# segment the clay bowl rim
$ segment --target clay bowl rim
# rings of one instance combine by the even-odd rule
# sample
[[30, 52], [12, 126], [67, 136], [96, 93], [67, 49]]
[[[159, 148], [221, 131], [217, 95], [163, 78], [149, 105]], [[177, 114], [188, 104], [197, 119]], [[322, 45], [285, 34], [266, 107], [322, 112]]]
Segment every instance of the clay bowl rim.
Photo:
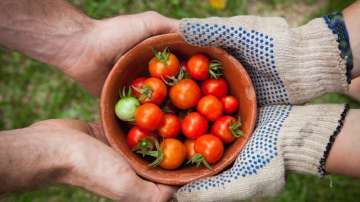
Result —
[[250, 124], [249, 135], [245, 141], [238, 150], [231, 155], [231, 158], [226, 159], [220, 166], [214, 166], [212, 170], [208, 170], [207, 172], [201, 172], [190, 180], [188, 179], [166, 179], [163, 177], [159, 177], [159, 175], [152, 175], [148, 173], [148, 170], [139, 168], [132, 164], [136, 162], [131, 162], [130, 160], [122, 150], [115, 142], [112, 136], [108, 130], [109, 125], [105, 120], [106, 113], [104, 109], [107, 104], [107, 98], [111, 91], [108, 87], [113, 79], [111, 79], [115, 76], [112, 76], [118, 68], [127, 68], [121, 66], [122, 60], [133, 54], [134, 50], [149, 43], [149, 41], [156, 40], [164, 40], [161, 38], [173, 39], [168, 41], [176, 40], [180, 40], [184, 41], [180, 35], [176, 33], [172, 33], [168, 34], [164, 34], [155, 36], [148, 38], [143, 41], [139, 43], [119, 58], [113, 66], [106, 79], [102, 89], [100, 100], [100, 106], [101, 124], [106, 138], [109, 143], [114, 150], [121, 155], [128, 161], [130, 165], [135, 171], [138, 175], [152, 181], [165, 184], [174, 185], [182, 185], [201, 178], [214, 175], [220, 172], [233, 163], [240, 152], [244, 147], [251, 137], [255, 127], [256, 122], [257, 110], [257, 104], [256, 99], [255, 90], [250, 77], [243, 66], [239, 61], [229, 54], [224, 50], [220, 48], [214, 47], [205, 47], [210, 50], [208, 52], [214, 51], [218, 54], [224, 54], [229, 56], [228, 59], [237, 66], [239, 67], [239, 70], [244, 77], [243, 79], [249, 84], [248, 90], [250, 90], [254, 97], [250, 103], [252, 104], [251, 108], [253, 109], [251, 114], [248, 116], [252, 118], [249, 120]]

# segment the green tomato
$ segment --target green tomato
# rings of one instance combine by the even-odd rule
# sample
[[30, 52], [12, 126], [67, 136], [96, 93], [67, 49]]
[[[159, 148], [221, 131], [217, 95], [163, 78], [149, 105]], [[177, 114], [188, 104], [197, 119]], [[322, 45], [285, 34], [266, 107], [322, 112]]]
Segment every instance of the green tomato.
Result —
[[115, 106], [115, 112], [117, 116], [120, 120], [127, 121], [134, 121], [134, 117], [136, 109], [140, 106], [140, 102], [134, 97], [130, 96], [125, 96], [127, 97], [122, 97], [117, 103]]

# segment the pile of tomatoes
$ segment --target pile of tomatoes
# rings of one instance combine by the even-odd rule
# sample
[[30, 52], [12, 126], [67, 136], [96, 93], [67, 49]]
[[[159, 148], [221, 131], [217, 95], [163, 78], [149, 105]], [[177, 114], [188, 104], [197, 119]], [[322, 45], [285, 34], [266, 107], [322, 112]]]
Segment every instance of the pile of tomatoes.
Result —
[[131, 82], [127, 94], [124, 89], [120, 98], [115, 107], [115, 113], [120, 120], [133, 123], [127, 137], [128, 146], [135, 152], [145, 157], [154, 158], [151, 166], [159, 166], [165, 169], [176, 169], [186, 161], [197, 166], [202, 164], [211, 169], [211, 165], [220, 160], [224, 152], [224, 144], [230, 144], [237, 138], [243, 136], [241, 129], [240, 117], [234, 117], [238, 109], [238, 100], [233, 96], [229, 95], [229, 88], [227, 82], [222, 76], [222, 67], [219, 61], [211, 61], [205, 54], [195, 54], [186, 61], [179, 61], [178, 57], [165, 48], [162, 52], [154, 51], [154, 56], [148, 63], [149, 77], [140, 77]]

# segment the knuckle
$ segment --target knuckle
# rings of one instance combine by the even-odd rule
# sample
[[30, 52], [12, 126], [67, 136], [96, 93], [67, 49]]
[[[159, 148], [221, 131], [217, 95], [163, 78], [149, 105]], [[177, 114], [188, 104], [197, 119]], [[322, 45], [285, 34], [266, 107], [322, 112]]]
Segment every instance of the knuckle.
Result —
[[47, 120], [42, 120], [34, 123], [29, 126], [30, 127], [36, 127], [40, 128], [45, 127], [55, 127], [60, 126], [58, 125], [62, 123], [63, 122], [59, 119], [51, 119]]
[[161, 14], [155, 11], [147, 11], [143, 13], [144, 15], [148, 17], [152, 17], [156, 18], [157, 17], [161, 17]]

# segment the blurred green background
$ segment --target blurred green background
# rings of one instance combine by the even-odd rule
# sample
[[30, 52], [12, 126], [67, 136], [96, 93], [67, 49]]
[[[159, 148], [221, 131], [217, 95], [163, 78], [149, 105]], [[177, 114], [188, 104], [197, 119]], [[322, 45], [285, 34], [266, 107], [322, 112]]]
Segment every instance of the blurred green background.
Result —
[[[92, 97], [79, 86], [60, 72], [49, 66], [33, 60], [16, 52], [0, 49], [0, 130], [24, 127], [36, 121], [45, 119], [66, 117], [71, 118], [77, 118], [88, 121], [98, 119], [98, 100]], [[296, 0], [228, 0], [223, 9], [204, 0], [200, 1], [190, 0], [71, 0], [73, 4], [91, 17], [100, 18], [121, 14], [139, 12], [149, 10], [155, 10], [165, 15], [177, 18], [189, 17], [224, 16], [241, 15], [245, 14], [286, 17], [293, 26], [302, 24], [315, 17], [324, 15], [333, 11], [340, 10], [350, 4], [353, 0]], [[360, 181], [346, 177], [332, 176], [321, 180], [316, 177], [290, 174], [285, 189], [278, 197], [271, 199], [265, 199], [259, 201], [286, 202], [299, 202], [316, 201], [320, 202], [337, 201], [351, 202], [360, 201]], [[10, 194], [0, 199], [0, 202], [28, 202], [32, 201], [41, 202], [46, 201], [59, 202], [72, 201], [76, 202], [89, 201], [110, 201], [77, 188], [65, 186], [51, 186], [30, 192]], [[352, 108], [359, 108], [360, 104], [343, 95], [331, 94], [315, 99], [312, 103], [350, 103]]]

